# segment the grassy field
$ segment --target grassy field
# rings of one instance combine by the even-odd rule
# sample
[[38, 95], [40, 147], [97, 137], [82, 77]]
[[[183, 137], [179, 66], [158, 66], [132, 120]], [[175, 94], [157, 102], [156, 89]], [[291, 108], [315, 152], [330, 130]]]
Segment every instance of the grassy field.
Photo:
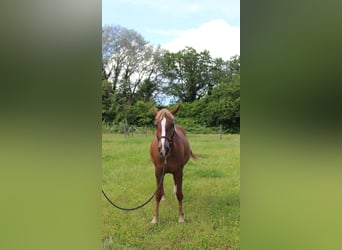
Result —
[[[154, 226], [151, 222], [155, 203], [154, 199], [143, 208], [133, 211], [122, 211], [112, 207], [103, 197], [103, 216], [102, 239], [104, 249], [239, 249], [240, 237], [240, 135], [224, 135], [221, 142], [218, 135], [193, 135], [188, 135], [192, 150], [201, 158], [196, 161], [191, 159], [184, 168], [183, 184], [185, 223], [178, 223], [178, 203], [176, 198], [173, 194], [173, 182], [172, 175], [166, 175], [164, 181], [166, 200], [161, 202], [159, 212], [159, 222]], [[134, 207], [144, 202], [148, 199], [155, 190], [154, 167], [149, 157], [149, 146], [152, 135], [137, 135], [125, 137], [121, 134], [108, 134], [104, 133], [102, 139], [103, 188], [109, 197], [117, 204], [124, 207]]]

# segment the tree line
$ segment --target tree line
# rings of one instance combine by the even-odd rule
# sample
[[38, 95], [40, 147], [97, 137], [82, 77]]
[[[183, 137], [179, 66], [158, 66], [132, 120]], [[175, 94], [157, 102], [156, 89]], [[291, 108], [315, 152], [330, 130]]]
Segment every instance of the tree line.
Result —
[[177, 52], [173, 53], [158, 46], [154, 46], [148, 42], [136, 31], [117, 25], [105, 25], [102, 30], [102, 123], [107, 124], [133, 124], [137, 126], [152, 125], [154, 117], [150, 110], [154, 106], [158, 108], [171, 107], [176, 104], [181, 104], [181, 111], [177, 115], [177, 123], [184, 126], [188, 131], [203, 132], [210, 132], [221, 124], [225, 132], [234, 133], [239, 133], [240, 129], [240, 56], [236, 55], [227, 60], [220, 58], [213, 58], [207, 50], [199, 52], [191, 47], [187, 47]]

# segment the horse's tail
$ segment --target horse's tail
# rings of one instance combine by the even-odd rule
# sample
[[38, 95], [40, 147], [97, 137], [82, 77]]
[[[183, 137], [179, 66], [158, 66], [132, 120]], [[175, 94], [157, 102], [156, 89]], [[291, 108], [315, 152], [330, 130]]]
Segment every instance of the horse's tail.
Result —
[[199, 157], [191, 151], [191, 157], [195, 160], [197, 160]]

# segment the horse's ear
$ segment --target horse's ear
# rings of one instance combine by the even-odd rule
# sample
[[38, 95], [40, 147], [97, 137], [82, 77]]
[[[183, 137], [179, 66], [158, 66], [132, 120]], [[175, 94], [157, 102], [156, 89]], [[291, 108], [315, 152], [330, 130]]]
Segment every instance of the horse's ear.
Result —
[[170, 111], [172, 114], [173, 115], [175, 115], [178, 111], [180, 107], [180, 105], [177, 105], [174, 109]]
[[158, 111], [158, 108], [157, 110], [154, 106], [152, 109], [153, 114], [156, 115], [157, 115]]

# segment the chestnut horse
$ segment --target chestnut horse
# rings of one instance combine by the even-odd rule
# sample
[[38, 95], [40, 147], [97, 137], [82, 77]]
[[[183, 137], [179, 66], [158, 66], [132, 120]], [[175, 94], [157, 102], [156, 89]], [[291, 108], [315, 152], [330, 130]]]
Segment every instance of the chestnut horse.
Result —
[[163, 171], [164, 163], [166, 164], [164, 173], [170, 173], [173, 175], [174, 183], [174, 194], [176, 194], [179, 204], [179, 221], [180, 223], [184, 222], [185, 216], [183, 209], [182, 202], [183, 198], [182, 187], [183, 170], [184, 166], [188, 161], [190, 157], [197, 159], [196, 155], [192, 153], [189, 143], [186, 137], [186, 134], [183, 128], [174, 124], [174, 116], [180, 108], [179, 104], [177, 107], [170, 111], [166, 109], [158, 110], [154, 108], [152, 111], [155, 115], [155, 125], [156, 129], [155, 134], [150, 146], [150, 155], [155, 167], [155, 173], [157, 185], [156, 200], [156, 205], [152, 221], [153, 224], [157, 223], [158, 219], [159, 203], [164, 195], [163, 178]]

